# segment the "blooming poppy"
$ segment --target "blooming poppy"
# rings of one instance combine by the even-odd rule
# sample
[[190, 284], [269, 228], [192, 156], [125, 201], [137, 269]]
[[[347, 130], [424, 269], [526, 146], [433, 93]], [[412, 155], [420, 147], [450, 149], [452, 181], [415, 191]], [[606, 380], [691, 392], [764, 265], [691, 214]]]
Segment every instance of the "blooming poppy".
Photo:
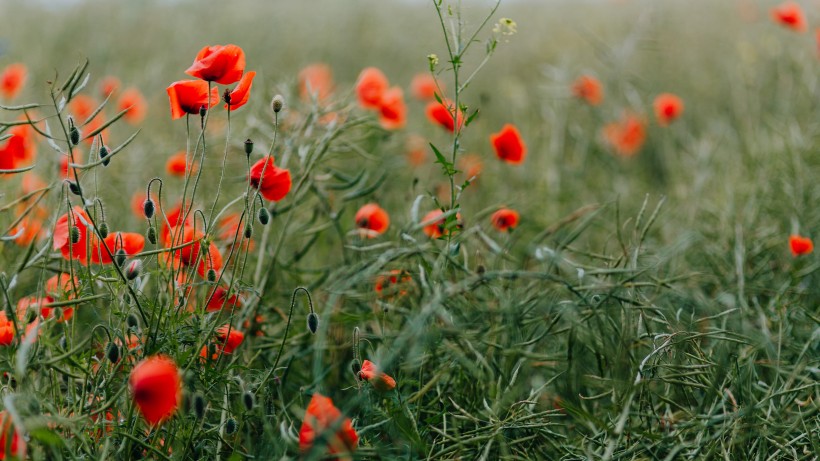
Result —
[[26, 456], [26, 442], [23, 434], [16, 426], [10, 414], [5, 410], [0, 412], [0, 460], [6, 459], [6, 453], [9, 453], [13, 459], [25, 460]]
[[120, 80], [114, 76], [106, 76], [101, 80], [99, 85], [100, 93], [103, 98], [107, 98], [108, 97], [120, 88], [121, 84]]
[[222, 269], [223, 265], [223, 259], [221, 254], [216, 246], [213, 242], [209, 243], [207, 251], [200, 252], [202, 241], [205, 235], [201, 229], [196, 229], [192, 226], [185, 226], [182, 235], [182, 244], [193, 243], [177, 250], [175, 254], [184, 265], [191, 266], [196, 265], [198, 274], [203, 277], [206, 277], [206, 273], [210, 270], [218, 271]]
[[181, 118], [187, 114], [199, 114], [200, 109], [204, 106], [208, 107], [212, 107], [217, 104], [219, 100], [217, 87], [211, 89], [210, 98], [208, 94], [208, 83], [204, 81], [188, 80], [173, 82], [167, 89], [170, 101], [172, 119], [177, 119]]
[[28, 125], [14, 125], [7, 131], [10, 136], [0, 147], [0, 169], [16, 169], [26, 166], [34, 161], [37, 152], [36, 145], [32, 128]]
[[244, 222], [240, 213], [229, 213], [219, 219], [218, 229], [217, 233], [219, 238], [231, 246], [237, 243], [245, 251], [251, 251], [255, 248], [253, 240], [244, 238]]
[[374, 363], [365, 359], [361, 365], [361, 369], [358, 374], [359, 378], [370, 382], [377, 391], [387, 391], [395, 389], [396, 385], [396, 381], [390, 376], [379, 370]]
[[245, 73], [239, 81], [238, 85], [229, 93], [230, 105], [225, 104], [225, 108], [231, 110], [237, 109], [246, 104], [249, 98], [253, 79], [257, 73], [253, 71]]
[[240, 80], [243, 74], [245, 66], [245, 55], [243, 50], [238, 46], [230, 44], [226, 45], [205, 46], [197, 55], [193, 64], [185, 71], [187, 74], [205, 81], [214, 82], [225, 85], [233, 84]]
[[78, 94], [72, 98], [68, 105], [70, 111], [77, 121], [81, 123], [86, 121], [91, 115], [99, 104], [90, 96], [83, 94]]
[[[334, 405], [331, 399], [315, 392], [312, 397], [305, 414], [299, 435], [299, 443], [300, 451], [305, 453], [311, 450], [317, 438], [325, 439], [328, 454], [348, 453], [354, 451], [358, 445], [358, 435], [353, 427], [350, 419], [342, 416], [341, 412]], [[330, 431], [335, 431], [331, 434], [325, 434]]]
[[21, 63], [14, 63], [7, 66], [0, 75], [0, 93], [2, 93], [5, 98], [12, 99], [19, 93], [26, 81], [27, 77], [27, 69], [25, 65]]
[[801, 33], [807, 31], [807, 23], [802, 9], [799, 4], [793, 1], [787, 1], [771, 9], [772, 19], [778, 23], [797, 32]]
[[617, 154], [624, 157], [630, 157], [638, 153], [645, 141], [646, 136], [645, 121], [639, 116], [629, 113], [625, 113], [619, 121], [609, 123], [603, 127], [602, 132], [604, 139]]
[[653, 104], [656, 117], [660, 126], [667, 126], [676, 119], [680, 117], [684, 110], [684, 104], [681, 98], [671, 93], [663, 93], [656, 97]]
[[292, 184], [291, 176], [289, 170], [277, 167], [272, 156], [261, 159], [252, 166], [249, 175], [249, 180], [252, 186], [258, 189], [262, 196], [266, 199], [272, 201], [280, 201], [287, 195], [291, 188]]
[[390, 222], [389, 216], [386, 211], [374, 203], [370, 203], [361, 207], [357, 212], [354, 219], [357, 227], [362, 230], [362, 234], [370, 238], [374, 238], [379, 235], [384, 233], [388, 229]]
[[[224, 354], [231, 354], [244, 340], [244, 333], [228, 325], [224, 325], [215, 330], [217, 342], [214, 346], [214, 351], [211, 357], [211, 360], [216, 360], [219, 358], [220, 352]], [[205, 345], [201, 350], [200, 355], [203, 358], [207, 358], [209, 346]]]
[[221, 287], [216, 287], [213, 291], [207, 306], [206, 309], [207, 312], [214, 312], [222, 310], [232, 310], [237, 307], [241, 307], [241, 298], [235, 294], [228, 296], [228, 289]]
[[808, 254], [812, 253], [813, 249], [813, 243], [811, 239], [807, 237], [803, 237], [795, 234], [790, 236], [789, 241], [790, 250], [795, 257], [802, 255]]
[[[463, 121], [463, 114], [461, 110], [456, 110], [453, 102], [448, 99], [444, 99], [441, 103], [437, 101], [432, 101], [427, 104], [426, 109], [426, 113], [427, 117], [431, 122], [439, 125], [451, 132], [454, 132], [456, 121], [460, 131]], [[455, 115], [456, 120], [453, 119]]]
[[14, 242], [21, 246], [27, 246], [31, 244], [36, 240], [43, 238], [46, 234], [45, 230], [43, 227], [43, 221], [38, 217], [29, 215], [22, 218], [18, 224], [11, 229], [10, 234], [15, 235]]
[[123, 117], [125, 121], [131, 124], [139, 124], [144, 118], [147, 111], [147, 104], [142, 94], [138, 89], [132, 87], [123, 91], [118, 101], [118, 111], [122, 111], [127, 109], [127, 111]]
[[402, 287], [412, 282], [412, 277], [406, 271], [395, 269], [386, 274], [379, 275], [376, 279], [374, 287], [375, 292], [380, 296], [385, 296], [398, 294], [399, 296], [403, 296], [407, 294], [407, 289]]
[[13, 321], [9, 320], [5, 311], [6, 310], [0, 310], [0, 346], [7, 346], [11, 344], [14, 338], [14, 325]]
[[491, 217], [491, 223], [498, 231], [508, 231], [513, 229], [518, 226], [519, 220], [519, 213], [513, 209], [503, 208], [496, 211]]
[[[161, 222], [159, 236], [162, 243], [167, 246], [178, 245], [181, 237], [183, 233], [182, 229], [186, 228], [192, 224], [192, 218], [189, 214], [186, 218], [181, 202], [165, 214], [167, 219], [160, 219]], [[176, 235], [176, 242], [171, 242], [172, 233], [174, 230], [178, 230], [178, 235]], [[144, 217], [142, 210], [140, 214]], [[140, 208], [142, 208], [142, 204], [140, 204]], [[185, 220], [183, 223], [183, 217]]]
[[[127, 255], [132, 256], [140, 252], [144, 249], [145, 239], [142, 234], [127, 232], [112, 232], [104, 239], [105, 245], [110, 251], [112, 256], [116, 254], [118, 250], [123, 250]], [[106, 251], [101, 242], [95, 237], [91, 259], [92, 263], [110, 264], [113, 262], [112, 258]]]
[[582, 75], [574, 81], [571, 87], [572, 94], [577, 98], [583, 100], [590, 105], [595, 106], [599, 105], [604, 100], [604, 92], [603, 87], [599, 80], [592, 76], [588, 75]]
[[403, 91], [398, 87], [393, 87], [383, 93], [379, 108], [380, 116], [380, 123], [382, 127], [388, 130], [393, 130], [401, 128], [406, 124], [406, 107], [403, 95]]
[[[431, 211], [424, 216], [421, 221], [422, 223], [426, 223], [422, 230], [429, 237], [435, 239], [447, 235], [448, 232], [445, 226], [446, 224], [446, 219], [440, 216], [444, 214], [439, 208]], [[462, 227], [461, 217], [460, 213], [456, 214], [457, 229]]]
[[156, 355], [143, 360], [136, 365], [131, 372], [129, 379], [129, 386], [133, 398], [139, 410], [147, 422], [153, 426], [171, 418], [178, 408], [181, 398], [182, 388], [178, 368], [171, 358], [163, 355]]
[[382, 104], [382, 99], [385, 93], [388, 89], [389, 83], [387, 78], [382, 71], [374, 67], [367, 67], [360, 74], [356, 84], [356, 92], [360, 106], [367, 109], [379, 109]]
[[[66, 213], [59, 218], [56, 223], [53, 235], [53, 249], [60, 250], [65, 259], [77, 259], [83, 264], [87, 264], [87, 258], [88, 254], [87, 243], [89, 235], [89, 230], [87, 226], [92, 222], [87, 214], [81, 207], [75, 206], [70, 213]], [[79, 237], [76, 242], [72, 242], [71, 235], [71, 229], [77, 227], [77, 234]]]
[[508, 163], [515, 164], [519, 164], [523, 162], [527, 152], [527, 148], [517, 128], [513, 125], [509, 124], [505, 124], [499, 132], [491, 135], [490, 140], [499, 159]]
[[328, 65], [321, 63], [316, 63], [307, 66], [300, 71], [298, 75], [300, 96], [303, 100], [307, 100], [315, 96], [318, 102], [323, 103], [332, 94], [334, 86], [332, 72]]
[[[173, 176], [184, 178], [186, 173], [186, 168], [188, 164], [187, 159], [187, 155], [185, 151], [180, 151], [169, 157], [166, 163], [166, 172]], [[191, 173], [197, 170], [193, 164], [191, 168]]]
[[414, 76], [410, 85], [411, 93], [415, 99], [426, 101], [435, 99], [435, 95], [438, 90], [437, 82], [434, 76], [428, 73], [419, 73]]

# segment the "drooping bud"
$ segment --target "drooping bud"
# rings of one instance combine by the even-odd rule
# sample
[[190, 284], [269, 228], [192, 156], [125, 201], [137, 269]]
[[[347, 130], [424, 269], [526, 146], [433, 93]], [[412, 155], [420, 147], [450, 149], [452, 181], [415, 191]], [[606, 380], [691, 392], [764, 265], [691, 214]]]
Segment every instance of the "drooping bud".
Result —
[[252, 235], [253, 230], [252, 226], [250, 222], [246, 222], [244, 229], [244, 234], [245, 238], [250, 239]]
[[100, 236], [104, 239], [108, 236], [109, 232], [109, 227], [105, 221], [102, 221], [98, 227], [98, 231]]
[[247, 156], [250, 156], [253, 151], [254, 146], [254, 142], [250, 139], [246, 139], [244, 142], [244, 150]]
[[308, 329], [309, 329], [311, 333], [315, 334], [318, 329], [319, 323], [319, 319], [318, 315], [314, 312], [310, 312], [307, 317], [307, 321]]
[[243, 403], [247, 411], [251, 411], [254, 407], [255, 406], [255, 402], [254, 395], [250, 391], [246, 391], [243, 395]]
[[212, 283], [216, 282], [217, 276], [216, 272], [213, 268], [209, 268], [206, 274], [207, 280]]
[[75, 125], [73, 117], [69, 116], [68, 118], [69, 132], [69, 138], [72, 145], [75, 146], [79, 143], [80, 139], [80, 133], [79, 129]]
[[75, 244], [79, 242], [80, 238], [80, 231], [78, 227], [76, 226], [71, 226], [70, 231], [70, 239], [72, 244]]
[[106, 356], [111, 363], [118, 363], [120, 356], [120, 350], [116, 343], [109, 342], [106, 347]]
[[231, 435], [235, 433], [237, 429], [237, 423], [235, 419], [231, 418], [229, 418], [226, 422], [226, 427], [225, 425], [226, 433], [227, 435]]
[[284, 97], [278, 94], [273, 97], [273, 98], [271, 102], [271, 107], [274, 113], [278, 113], [283, 109], [284, 103]]
[[69, 181], [68, 184], [69, 186], [69, 190], [75, 195], [79, 195], [81, 194], [81, 190], [79, 184], [73, 181]]
[[127, 328], [133, 331], [137, 332], [141, 329], [140, 328], [139, 320], [135, 314], [131, 313], [127, 316], [126, 321]]
[[108, 158], [109, 152], [108, 147], [104, 145], [102, 145], [99, 150], [99, 156], [102, 162], [103, 167], [104, 166], [108, 166], [110, 162], [110, 159]]
[[351, 367], [354, 374], [358, 377], [358, 375], [361, 370], [361, 364], [358, 359], [354, 359], [351, 364]]
[[149, 227], [147, 231], [147, 237], [148, 241], [152, 244], [156, 244], [157, 240], [157, 236], [156, 229], [153, 225], [149, 225]]
[[125, 271], [126, 278], [129, 280], [133, 280], [139, 276], [142, 268], [142, 264], [141, 260], [135, 259], [128, 264]]
[[270, 219], [270, 214], [266, 208], [262, 206], [259, 210], [258, 215], [258, 219], [259, 221], [263, 226], [268, 224]]
[[199, 109], [199, 113], [200, 117], [204, 118], [207, 112], [207, 108], [205, 105], [201, 105]]
[[127, 254], [125, 250], [121, 248], [117, 250], [116, 251], [113, 259], [115, 264], [119, 267], [123, 266], [127, 258]]
[[147, 198], [144, 202], [143, 204], [143, 208], [144, 214], [147, 219], [151, 219], [153, 217], [155, 210], [155, 204], [151, 198]]
[[194, 413], [197, 419], [201, 421], [204, 417], [205, 409], [205, 401], [204, 397], [200, 394], [196, 393], [193, 398], [193, 403]]

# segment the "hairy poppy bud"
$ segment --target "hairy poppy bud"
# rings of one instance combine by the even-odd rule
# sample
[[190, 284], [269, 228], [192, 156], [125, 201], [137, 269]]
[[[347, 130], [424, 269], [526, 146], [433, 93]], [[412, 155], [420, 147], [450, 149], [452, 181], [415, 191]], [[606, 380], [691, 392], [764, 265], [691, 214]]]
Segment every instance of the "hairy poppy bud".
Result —
[[103, 239], [107, 237], [109, 233], [109, 227], [105, 221], [102, 221], [98, 227], [99, 236], [103, 238]]
[[226, 427], [225, 425], [226, 433], [227, 435], [231, 435], [235, 433], [237, 429], [237, 423], [235, 419], [231, 418], [229, 418], [226, 422]]
[[113, 258], [115, 263], [118, 267], [122, 267], [124, 264], [127, 258], [127, 253], [122, 249], [118, 249], [115, 253]]
[[137, 259], [130, 262], [126, 268], [125, 275], [128, 280], [133, 280], [138, 277], [141, 271], [142, 265], [142, 261]]
[[70, 231], [70, 239], [72, 244], [75, 244], [79, 242], [80, 238], [80, 231], [78, 227], [76, 226], [71, 226]]
[[206, 274], [207, 278], [208, 281], [212, 283], [216, 282], [217, 276], [215, 269], [209, 268]]
[[246, 222], [244, 229], [244, 234], [245, 238], [250, 239], [252, 235], [253, 228], [250, 222]]
[[127, 326], [130, 330], [139, 331], [140, 327], [139, 320], [135, 314], [131, 313], [127, 316], [126, 320], [126, 324]]
[[251, 411], [254, 407], [255, 405], [255, 401], [254, 396], [251, 392], [247, 391], [243, 394], [243, 403], [247, 411]]
[[103, 166], [108, 166], [111, 160], [107, 158], [109, 154], [108, 146], [102, 145], [99, 150], [99, 156], [102, 162]]
[[69, 132], [69, 136], [71, 144], [75, 146], [79, 143], [80, 139], [80, 133], [79, 129], [75, 125], [73, 117], [69, 116], [68, 118]]
[[273, 97], [273, 98], [271, 102], [271, 107], [274, 113], [279, 113], [282, 109], [284, 105], [284, 97], [278, 94]]
[[261, 207], [259, 210], [258, 215], [258, 219], [259, 221], [263, 226], [268, 224], [270, 219], [270, 215], [268, 211], [265, 207]]
[[106, 356], [111, 363], [118, 363], [120, 356], [120, 351], [118, 345], [112, 342], [109, 342], [106, 347]]
[[148, 241], [152, 244], [156, 244], [157, 240], [157, 236], [155, 227], [152, 225], [150, 225], [147, 232], [147, 237]]
[[144, 201], [143, 206], [143, 208], [144, 214], [147, 219], [151, 219], [153, 217], [155, 210], [155, 205], [152, 199], [148, 198]]
[[205, 398], [200, 394], [198, 393], [193, 396], [193, 403], [194, 413], [197, 419], [200, 420], [204, 418], [205, 408]]
[[310, 312], [307, 317], [307, 321], [308, 329], [309, 329], [311, 333], [315, 334], [318, 328], [319, 324], [319, 318], [317, 314], [313, 312]]
[[68, 184], [69, 186], [69, 190], [75, 195], [79, 195], [81, 194], [81, 190], [79, 184], [75, 182], [69, 180]]
[[351, 364], [351, 367], [354, 374], [358, 377], [358, 375], [361, 370], [361, 363], [356, 359], [355, 358]]
[[253, 151], [254, 145], [253, 141], [250, 139], [246, 139], [244, 142], [244, 150], [247, 156], [251, 156], [250, 155]]

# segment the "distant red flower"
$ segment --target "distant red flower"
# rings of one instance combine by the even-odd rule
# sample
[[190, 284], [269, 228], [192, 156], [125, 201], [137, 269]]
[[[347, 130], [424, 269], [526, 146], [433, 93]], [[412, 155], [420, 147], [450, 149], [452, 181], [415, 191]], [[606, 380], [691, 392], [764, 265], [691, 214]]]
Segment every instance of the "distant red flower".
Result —
[[684, 110], [684, 104], [681, 98], [671, 93], [663, 93], [656, 97], [653, 104], [656, 117], [660, 126], [667, 126], [682, 115]]
[[[5, 310], [0, 310], [0, 346], [7, 346], [11, 344], [14, 339], [14, 324], [12, 320], [8, 319], [7, 315]], [[1, 433], [0, 437], [2, 437]]]
[[[440, 216], [444, 214], [439, 208], [426, 214], [421, 220], [422, 223], [427, 223], [422, 230], [429, 237], [435, 239], [447, 235], [448, 231], [445, 227], [446, 219]], [[460, 213], [457, 213], [456, 217], [458, 229], [462, 226]]]
[[186, 244], [192, 242], [196, 242], [182, 248], [174, 253], [184, 265], [191, 266], [196, 265], [198, 274], [203, 278], [207, 276], [207, 272], [212, 269], [218, 273], [223, 268], [223, 257], [216, 246], [212, 241], [208, 246], [207, 251], [201, 251], [202, 240], [205, 235], [201, 229], [196, 229], [192, 226], [185, 226], [183, 231], [181, 244]]
[[117, 77], [113, 76], [106, 76], [100, 81], [99, 86], [100, 93], [103, 98], [107, 98], [121, 87], [121, 82]]
[[807, 23], [802, 9], [799, 4], [793, 1], [786, 1], [771, 10], [771, 14], [774, 21], [797, 32], [804, 33], [807, 29]]
[[426, 101], [435, 99], [435, 95], [438, 90], [435, 77], [428, 73], [419, 73], [414, 76], [410, 85], [411, 92], [414, 98], [422, 101]]
[[422, 136], [412, 134], [408, 136], [406, 142], [406, 148], [407, 150], [406, 155], [408, 163], [412, 166], [417, 167], [422, 165], [425, 163], [427, 156], [427, 149], [429, 149], [428, 143]]
[[398, 294], [399, 296], [403, 296], [407, 294], [407, 285], [412, 283], [412, 278], [408, 272], [399, 269], [395, 269], [386, 274], [379, 275], [376, 279], [374, 286], [375, 292], [380, 296], [388, 296]]
[[603, 87], [599, 80], [592, 76], [588, 75], [582, 75], [573, 82], [571, 89], [573, 95], [577, 98], [586, 101], [589, 105], [596, 106], [602, 102], [604, 98], [604, 92]]
[[21, 63], [14, 63], [7, 66], [0, 75], [0, 92], [6, 99], [13, 99], [19, 92], [25, 84], [27, 77], [27, 69], [25, 65]]
[[388, 229], [390, 222], [389, 216], [386, 211], [374, 203], [370, 203], [361, 207], [357, 212], [354, 219], [357, 227], [362, 230], [365, 236], [372, 238], [384, 233]]
[[145, 219], [144, 210], [144, 203], [147, 197], [145, 189], [138, 189], [132, 196], [130, 204], [132, 214], [139, 219]]
[[10, 454], [12, 459], [26, 460], [26, 444], [24, 434], [16, 426], [13, 421], [11, 415], [4, 410], [0, 412], [0, 460], [6, 459], [6, 453]]
[[230, 97], [230, 107], [226, 102], [225, 107], [227, 109], [234, 110], [239, 108], [246, 104], [249, 98], [253, 79], [257, 73], [253, 71], [245, 73], [239, 81], [238, 85], [229, 93]]
[[289, 170], [280, 168], [274, 165], [274, 158], [271, 156], [261, 159], [252, 166], [250, 171], [249, 180], [252, 186], [258, 189], [264, 198], [271, 201], [280, 201], [287, 195], [291, 188], [292, 184], [291, 176]]
[[379, 370], [374, 363], [365, 359], [361, 365], [361, 369], [359, 373], [359, 378], [367, 381], [373, 384], [374, 388], [379, 391], [387, 391], [395, 389], [396, 385], [396, 382], [393, 378]]
[[356, 91], [359, 103], [363, 108], [370, 109], [377, 109], [381, 106], [384, 93], [388, 90], [389, 84], [388, 80], [382, 71], [374, 67], [367, 67], [360, 74], [356, 86]]
[[[160, 240], [165, 246], [179, 245], [183, 231], [182, 229], [189, 227], [192, 223], [192, 218], [190, 214], [186, 217], [181, 203], [178, 203], [175, 207], [171, 208], [166, 214], [167, 224], [165, 219], [160, 219], [160, 226], [159, 233]], [[171, 242], [171, 237], [173, 231], [177, 231], [176, 242]], [[142, 210], [139, 214], [144, 217]], [[139, 208], [143, 208], [141, 204]], [[183, 218], [185, 219], [183, 224]]]
[[518, 226], [519, 220], [519, 213], [513, 209], [503, 208], [495, 212], [491, 217], [492, 224], [498, 231], [508, 231]]
[[[88, 251], [87, 248], [87, 243], [90, 233], [88, 227], [91, 223], [89, 216], [81, 207], [75, 206], [70, 214], [66, 213], [57, 220], [53, 234], [53, 249], [60, 250], [65, 259], [77, 259], [83, 264], [87, 264]], [[75, 226], [78, 230], [79, 240], [75, 243], [71, 242], [70, 229]]]
[[610, 123], [604, 126], [602, 132], [604, 139], [615, 152], [617, 154], [624, 157], [631, 157], [638, 153], [645, 141], [646, 137], [645, 119], [630, 113], [625, 113], [619, 121]]
[[[429, 102], [426, 108], [426, 115], [431, 122], [439, 125], [451, 132], [453, 132], [457, 123], [460, 130], [463, 123], [463, 114], [460, 110], [456, 111], [453, 102], [448, 99], [443, 99], [441, 103], [434, 101]], [[457, 111], [456, 120], [454, 120], [454, 115]]]
[[[29, 125], [15, 125], [8, 130], [7, 134], [11, 135], [4, 143], [0, 145], [0, 169], [15, 169], [27, 166], [34, 161], [37, 153], [36, 143], [33, 130]], [[4, 175], [5, 179], [10, 177]]]
[[[307, 408], [299, 434], [299, 443], [300, 451], [305, 453], [311, 450], [317, 438], [326, 442], [327, 453], [331, 455], [354, 452], [358, 445], [358, 435], [353, 427], [350, 419], [343, 417], [340, 411], [334, 405], [330, 398], [314, 393]], [[330, 430], [336, 431], [330, 435], [325, 433]]]
[[201, 49], [197, 55], [193, 64], [185, 72], [189, 75], [207, 81], [214, 82], [225, 85], [233, 84], [240, 80], [243, 74], [245, 66], [245, 55], [243, 50], [238, 46], [230, 44], [224, 45], [207, 46]]
[[188, 80], [173, 82], [167, 89], [170, 101], [172, 119], [177, 119], [181, 118], [187, 114], [199, 114], [200, 108], [204, 106], [208, 107], [212, 107], [219, 102], [218, 89], [215, 87], [211, 89], [210, 98], [208, 94], [208, 83], [204, 81]]
[[[169, 157], [166, 163], [166, 171], [168, 174], [182, 178], [184, 178], [186, 173], [187, 159], [186, 161], [187, 155], [185, 151], [180, 151], [175, 154]], [[192, 174], [197, 168], [191, 168]]]
[[[131, 256], [140, 252], [144, 249], [145, 239], [142, 234], [126, 232], [112, 232], [104, 239], [105, 245], [110, 250], [112, 257], [120, 249], [124, 250], [127, 255]], [[102, 244], [95, 236], [93, 240], [95, 244], [92, 248], [91, 260], [93, 263], [110, 264], [114, 261], [108, 254]]]
[[813, 243], [811, 239], [807, 237], [803, 237], [799, 235], [791, 235], [789, 239], [789, 243], [792, 254], [796, 257], [802, 255], [809, 254], [813, 252]]
[[216, 287], [213, 292], [213, 296], [210, 297], [211, 299], [206, 308], [206, 312], [214, 312], [222, 310], [230, 311], [237, 307], [241, 307], [241, 298], [235, 294], [228, 296], [228, 289], [221, 287]]
[[508, 163], [515, 164], [519, 164], [523, 162], [527, 152], [527, 148], [517, 128], [513, 125], [509, 124], [505, 124], [499, 132], [491, 135], [490, 140], [499, 159]]
[[37, 217], [29, 215], [22, 218], [18, 224], [11, 229], [10, 234], [18, 236], [14, 239], [15, 243], [21, 246], [27, 246], [40, 239], [45, 236], [45, 231], [43, 227], [43, 220]]
[[403, 91], [398, 87], [393, 87], [383, 93], [380, 108], [379, 106], [380, 118], [380, 123], [382, 127], [388, 130], [393, 130], [402, 128], [406, 122], [406, 107], [403, 95]]
[[[214, 346], [214, 350], [211, 359], [216, 361], [219, 357], [221, 351], [222, 354], [231, 354], [244, 340], [244, 333], [228, 325], [223, 325], [216, 330], [215, 333], [217, 341]], [[199, 355], [204, 358], [208, 357], [208, 346], [204, 345]]]
[[314, 96], [320, 104], [330, 97], [334, 90], [333, 75], [330, 67], [323, 63], [314, 63], [303, 68], [298, 75], [300, 96], [303, 100], [307, 100]]
[[474, 182], [481, 173], [483, 169], [483, 163], [480, 156], [472, 153], [468, 153], [460, 156], [458, 160], [459, 169], [464, 172], [464, 177]]
[[139, 124], [144, 118], [147, 112], [147, 104], [142, 94], [138, 89], [132, 87], [124, 90], [119, 99], [117, 107], [118, 111], [129, 110], [123, 117], [125, 121], [131, 124]]
[[171, 358], [161, 355], [156, 355], [143, 360], [136, 365], [131, 372], [129, 379], [129, 387], [133, 398], [141, 414], [150, 425], [156, 425], [172, 417], [178, 408], [181, 398], [182, 388], [178, 368]]
[[90, 96], [83, 94], [78, 94], [72, 98], [68, 105], [70, 111], [75, 118], [77, 123], [83, 123], [88, 119], [97, 107], [98, 103]]

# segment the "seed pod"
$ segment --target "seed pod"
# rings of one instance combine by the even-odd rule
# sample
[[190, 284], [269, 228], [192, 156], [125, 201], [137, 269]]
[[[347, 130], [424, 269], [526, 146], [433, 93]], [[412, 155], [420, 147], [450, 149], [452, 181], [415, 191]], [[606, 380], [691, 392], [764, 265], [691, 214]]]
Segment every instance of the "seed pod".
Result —
[[111, 160], [107, 158], [109, 154], [108, 146], [102, 145], [99, 150], [99, 156], [102, 162], [103, 167], [104, 166], [108, 166]]
[[226, 427], [225, 425], [226, 433], [227, 435], [231, 435], [235, 433], [237, 429], [237, 423], [235, 419], [231, 418], [229, 418], [226, 422]]
[[278, 94], [273, 97], [273, 98], [271, 102], [271, 107], [274, 113], [279, 113], [282, 109], [284, 105], [284, 97]]
[[270, 214], [266, 208], [262, 206], [259, 210], [258, 215], [258, 219], [259, 221], [263, 226], [268, 224], [270, 219]]
[[354, 359], [351, 364], [351, 367], [354, 374], [358, 377], [358, 375], [361, 370], [361, 364], [358, 359]]
[[252, 226], [250, 222], [246, 222], [244, 229], [244, 234], [245, 238], [250, 239], [252, 235], [253, 230]]
[[139, 276], [141, 271], [142, 265], [141, 260], [136, 259], [131, 261], [126, 268], [125, 275], [128, 280], [133, 280]]
[[74, 195], [78, 195], [78, 197], [81, 193], [81, 190], [79, 184], [75, 182], [71, 181], [69, 181], [69, 189]]
[[244, 150], [247, 156], [250, 156], [253, 151], [254, 146], [254, 142], [250, 139], [246, 139], [244, 142]]
[[148, 198], [144, 201], [143, 206], [143, 208], [144, 214], [147, 219], [151, 219], [153, 217], [155, 210], [155, 204], [152, 199]]
[[247, 411], [251, 411], [254, 407], [255, 405], [255, 401], [254, 396], [250, 391], [246, 391], [243, 395], [243, 403]]
[[315, 334], [318, 328], [319, 324], [319, 318], [317, 314], [313, 312], [310, 312], [307, 317], [307, 324], [308, 328], [311, 333]]
[[106, 347], [106, 356], [111, 363], [117, 363], [120, 358], [120, 352], [119, 347], [114, 342], [109, 342]]
[[115, 253], [113, 258], [114, 262], [118, 267], [122, 267], [124, 264], [127, 258], [127, 254], [124, 249], [118, 249]]
[[155, 227], [153, 225], [149, 225], [149, 227], [147, 231], [147, 237], [148, 241], [152, 244], [156, 244], [157, 242], [157, 236]]
[[208, 270], [206, 274], [207, 278], [208, 281], [212, 283], [216, 282], [217, 276], [216, 272], [213, 268], [209, 269]]
[[80, 238], [80, 231], [78, 227], [76, 226], [71, 226], [70, 231], [70, 239], [72, 244], [76, 244], [79, 242]]
[[140, 328], [139, 320], [135, 314], [131, 313], [127, 316], [126, 320], [126, 324], [129, 329], [137, 332], [141, 329]]
[[195, 415], [198, 420], [202, 420], [204, 418], [205, 408], [205, 401], [204, 397], [200, 394], [196, 393], [193, 398], [193, 402], [194, 412]]
[[103, 238], [103, 239], [107, 237], [109, 233], [109, 227], [105, 221], [102, 221], [98, 227], [98, 231], [101, 238]]

